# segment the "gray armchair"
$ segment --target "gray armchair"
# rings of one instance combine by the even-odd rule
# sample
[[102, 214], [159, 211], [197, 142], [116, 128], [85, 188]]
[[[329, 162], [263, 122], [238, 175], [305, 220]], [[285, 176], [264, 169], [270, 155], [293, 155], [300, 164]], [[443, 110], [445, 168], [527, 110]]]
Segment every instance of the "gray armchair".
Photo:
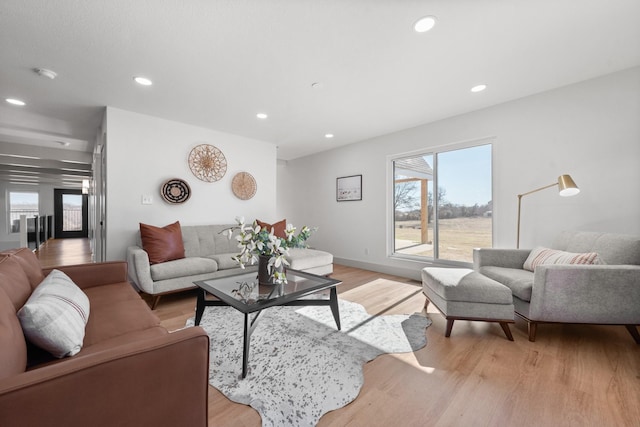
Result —
[[604, 265], [538, 265], [533, 272], [523, 269], [523, 265], [531, 250], [515, 249], [474, 249], [474, 270], [509, 287], [513, 294], [515, 314], [528, 322], [529, 341], [535, 341], [537, 323], [571, 323], [624, 325], [637, 343], [640, 344], [640, 335], [636, 327], [640, 324], [640, 237], [607, 233], [585, 232], [562, 232], [549, 248], [576, 253], [597, 252]]

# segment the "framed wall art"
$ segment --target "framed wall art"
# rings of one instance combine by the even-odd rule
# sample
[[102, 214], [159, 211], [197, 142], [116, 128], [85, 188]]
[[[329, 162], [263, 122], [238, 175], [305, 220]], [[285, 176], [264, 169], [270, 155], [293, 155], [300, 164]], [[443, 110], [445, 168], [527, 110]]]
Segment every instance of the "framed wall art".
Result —
[[336, 197], [338, 202], [343, 201], [362, 201], [362, 175], [352, 175], [354, 176], [339, 177], [337, 178], [336, 187]]

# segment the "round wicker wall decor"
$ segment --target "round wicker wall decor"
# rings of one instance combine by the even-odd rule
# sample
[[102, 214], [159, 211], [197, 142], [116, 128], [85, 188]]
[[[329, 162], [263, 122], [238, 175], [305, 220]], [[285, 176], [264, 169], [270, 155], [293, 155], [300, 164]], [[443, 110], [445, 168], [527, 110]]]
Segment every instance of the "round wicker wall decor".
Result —
[[199, 179], [206, 182], [214, 182], [219, 180], [225, 175], [227, 168], [227, 162], [223, 153], [215, 146], [208, 144], [201, 144], [192, 149], [189, 155], [189, 166], [193, 174]]
[[246, 172], [240, 172], [234, 176], [232, 180], [232, 191], [235, 196], [242, 200], [247, 200], [252, 198], [256, 193], [257, 189], [257, 185], [254, 177], [250, 173]]
[[164, 200], [169, 203], [176, 204], [185, 202], [189, 199], [191, 194], [191, 190], [189, 186], [185, 180], [174, 178], [170, 179], [163, 184], [161, 188], [161, 195]]

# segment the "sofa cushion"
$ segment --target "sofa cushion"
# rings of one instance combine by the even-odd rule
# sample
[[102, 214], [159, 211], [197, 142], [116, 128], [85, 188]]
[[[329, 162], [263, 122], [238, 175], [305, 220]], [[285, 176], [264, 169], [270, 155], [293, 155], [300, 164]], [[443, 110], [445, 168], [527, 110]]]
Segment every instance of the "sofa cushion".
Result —
[[0, 380], [24, 372], [27, 364], [27, 347], [20, 323], [16, 315], [12, 301], [0, 287]]
[[523, 265], [524, 270], [534, 271], [536, 266], [541, 265], [564, 264], [580, 264], [584, 265], [597, 264], [604, 264], [596, 252], [579, 253], [575, 253], [541, 247], [535, 247], [530, 253]]
[[213, 255], [207, 257], [213, 259], [217, 262], [219, 270], [225, 270], [239, 267], [239, 263], [235, 260], [231, 258], [239, 254], [237, 253], [225, 253]]
[[566, 231], [559, 234], [554, 241], [552, 248], [560, 249], [571, 252], [597, 252], [604, 263], [611, 265], [623, 265], [627, 264], [636, 265], [640, 265], [640, 236], [635, 236], [622, 234], [579, 231]]
[[32, 289], [34, 289], [43, 281], [45, 277], [42, 271], [42, 268], [38, 259], [34, 252], [28, 248], [18, 248], [4, 251], [1, 253], [14, 257], [14, 260], [19, 263], [29, 279]]
[[256, 223], [263, 229], [266, 229], [269, 234], [273, 228], [275, 237], [286, 238], [286, 232], [285, 234], [286, 226], [286, 218], [280, 221], [273, 224], [267, 223], [256, 219]]
[[93, 307], [86, 329], [84, 346], [88, 347], [119, 336], [158, 326], [160, 322], [159, 318], [150, 310], [146, 302], [140, 298], [122, 301], [116, 303]]
[[89, 317], [90, 307], [88, 298], [82, 291], [69, 277], [59, 270], [53, 270], [34, 291], [25, 304], [17, 313], [24, 333], [28, 340], [59, 358], [77, 354], [82, 347], [85, 333], [85, 327]]
[[232, 224], [216, 224], [210, 225], [182, 226], [182, 234], [185, 250], [185, 257], [208, 257], [215, 254], [230, 253], [238, 250], [236, 237], [239, 233], [239, 230], [235, 230], [231, 238], [229, 238], [227, 230], [235, 226]]
[[166, 335], [169, 333], [163, 326], [158, 325], [136, 331], [130, 332], [103, 340], [84, 347], [80, 353], [75, 357], [82, 357], [102, 351], [111, 349], [144, 340]]
[[480, 268], [480, 273], [510, 288], [514, 296], [522, 300], [527, 301], [531, 301], [531, 296], [534, 278], [534, 273], [523, 269], [518, 269], [502, 267], [486, 266]]
[[2, 288], [14, 306], [13, 314], [15, 314], [25, 303], [33, 291], [29, 278], [15, 256], [6, 256], [0, 258], [0, 288]]
[[286, 258], [289, 263], [289, 268], [299, 270], [308, 270], [313, 268], [333, 264], [333, 254], [326, 252], [312, 249], [300, 248], [291, 248], [288, 250], [289, 254]]
[[189, 257], [181, 259], [152, 265], [151, 264], [150, 269], [151, 278], [155, 281], [171, 279], [175, 278], [195, 275], [199, 274], [212, 273], [218, 270], [218, 265], [215, 259], [199, 257]]
[[140, 228], [140, 233], [143, 249], [148, 253], [150, 265], [183, 258], [185, 257], [185, 250], [179, 220], [174, 223], [163, 227], [157, 227], [141, 223], [139, 224]]
[[422, 269], [421, 274], [424, 290], [425, 286], [435, 293], [445, 301], [467, 302], [493, 304], [513, 304], [513, 299], [512, 294], [508, 288], [497, 282], [472, 270], [464, 268], [449, 268], [427, 267]]
[[83, 289], [89, 300], [92, 311], [96, 308], [99, 307], [117, 303], [128, 300], [136, 300], [140, 299], [140, 296], [128, 282], [121, 282], [87, 288]]

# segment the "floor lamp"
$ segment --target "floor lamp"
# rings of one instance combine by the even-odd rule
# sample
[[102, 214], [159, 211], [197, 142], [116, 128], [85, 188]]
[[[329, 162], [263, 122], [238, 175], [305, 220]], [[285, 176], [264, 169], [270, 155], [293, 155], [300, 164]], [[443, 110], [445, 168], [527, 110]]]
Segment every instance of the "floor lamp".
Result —
[[538, 188], [522, 194], [518, 194], [517, 230], [517, 248], [519, 248], [520, 238], [520, 229], [521, 207], [521, 201], [522, 197], [551, 187], [558, 186], [559, 190], [559, 195], [565, 197], [573, 196], [579, 193], [580, 191], [570, 175], [562, 175], [558, 177], [558, 181], [554, 183]]

